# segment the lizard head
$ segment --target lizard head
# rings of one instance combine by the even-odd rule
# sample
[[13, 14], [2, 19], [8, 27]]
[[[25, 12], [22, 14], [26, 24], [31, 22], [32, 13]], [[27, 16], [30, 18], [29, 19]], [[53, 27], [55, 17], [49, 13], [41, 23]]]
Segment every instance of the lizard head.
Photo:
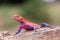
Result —
[[14, 19], [19, 22], [24, 22], [24, 18], [23, 17], [18, 15], [14, 15], [13, 18]]

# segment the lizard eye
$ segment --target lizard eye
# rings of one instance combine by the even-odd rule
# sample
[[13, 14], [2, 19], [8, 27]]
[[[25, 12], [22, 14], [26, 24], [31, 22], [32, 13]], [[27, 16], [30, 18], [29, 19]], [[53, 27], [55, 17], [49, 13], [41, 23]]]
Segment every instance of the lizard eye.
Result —
[[23, 20], [23, 18], [20, 19]]

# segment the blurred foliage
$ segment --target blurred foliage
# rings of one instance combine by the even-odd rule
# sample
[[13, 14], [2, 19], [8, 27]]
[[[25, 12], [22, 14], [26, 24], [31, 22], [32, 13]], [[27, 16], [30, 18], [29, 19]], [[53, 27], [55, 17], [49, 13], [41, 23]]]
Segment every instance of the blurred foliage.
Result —
[[21, 7], [24, 13], [21, 14], [26, 18], [29, 18], [27, 19], [32, 21], [33, 19], [33, 22], [40, 23], [41, 22], [45, 22], [49, 23], [50, 21], [50, 17], [47, 10], [46, 4], [45, 4], [40, 0], [29, 0], [29, 1], [21, 5]]
[[2, 3], [0, 3], [0, 18], [2, 21], [2, 26], [0, 25], [4, 30], [8, 30], [11, 29], [9, 30], [13, 29], [17, 29], [18, 22], [14, 21], [12, 17], [13, 15], [18, 14], [22, 16], [28, 20], [39, 24], [42, 22], [45, 22], [50, 23], [51, 20], [49, 19], [51, 19], [49, 14], [48, 13], [48, 8], [46, 7], [47, 5], [40, 0], [24, 0], [19, 2], [18, 0], [16, 1], [15, 1], [11, 0], [13, 1], [9, 0], [11, 1], [5, 0], [7, 1], [2, 1]]
[[[42, 0], [0, 0], [0, 31], [2, 29], [2, 30], [11, 30], [11, 31], [14, 30], [14, 31], [17, 30], [17, 27], [19, 23], [16, 21], [11, 17], [16, 14], [23, 16], [26, 20], [40, 24], [41, 22], [47, 22], [47, 23], [54, 24], [54, 25], [57, 24], [57, 25], [60, 25], [60, 16], [59, 15], [60, 15], [60, 11], [59, 11], [60, 10], [60, 3], [58, 3], [56, 2], [56, 3], [51, 3], [50, 5], [49, 3], [42, 2]], [[59, 0], [56, 0], [59, 1]], [[14, 29], [15, 29], [15, 30]]]

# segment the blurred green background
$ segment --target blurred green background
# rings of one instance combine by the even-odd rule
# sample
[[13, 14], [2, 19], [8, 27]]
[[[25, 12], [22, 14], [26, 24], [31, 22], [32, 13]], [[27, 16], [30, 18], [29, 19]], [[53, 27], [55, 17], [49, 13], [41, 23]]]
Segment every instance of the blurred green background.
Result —
[[59, 27], [60, 23], [60, 5], [59, 0], [55, 1], [51, 1], [39, 0], [3, 0], [1, 1], [0, 2], [0, 30], [7, 30], [13, 32], [15, 32], [17, 29], [17, 27], [19, 23], [12, 18], [12, 16], [18, 14], [16, 15], [20, 15], [23, 16], [26, 20], [39, 24], [43, 22], [50, 23], [48, 24], [54, 25], [58, 25]]

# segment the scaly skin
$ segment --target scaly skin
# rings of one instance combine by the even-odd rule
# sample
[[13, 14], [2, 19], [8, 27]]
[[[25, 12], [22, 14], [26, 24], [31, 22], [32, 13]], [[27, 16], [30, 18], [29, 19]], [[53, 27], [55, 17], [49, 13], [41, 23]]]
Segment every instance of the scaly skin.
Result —
[[24, 19], [22, 16], [14, 15], [13, 18], [14, 19], [20, 23], [18, 27], [18, 31], [15, 33], [18, 34], [21, 30], [22, 28], [28, 30], [32, 30], [40, 28], [40, 25], [30, 22]]

